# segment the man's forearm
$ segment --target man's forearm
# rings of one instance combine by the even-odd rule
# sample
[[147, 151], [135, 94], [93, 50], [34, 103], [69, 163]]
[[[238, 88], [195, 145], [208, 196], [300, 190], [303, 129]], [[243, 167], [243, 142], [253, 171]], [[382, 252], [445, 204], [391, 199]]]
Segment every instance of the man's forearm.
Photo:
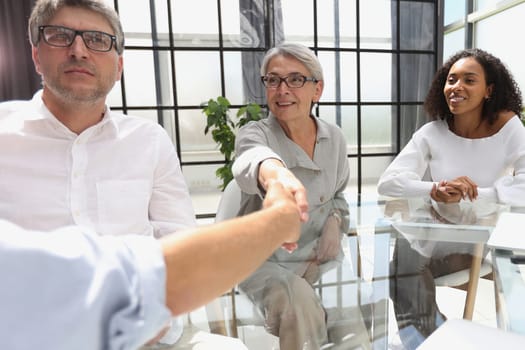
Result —
[[240, 218], [189, 230], [162, 238], [163, 249], [167, 268], [167, 302], [168, 306], [174, 314], [185, 313], [208, 302], [229, 289], [252, 273], [274, 251], [280, 247], [283, 242], [294, 241], [299, 237], [299, 217], [296, 207], [288, 204], [273, 206]]

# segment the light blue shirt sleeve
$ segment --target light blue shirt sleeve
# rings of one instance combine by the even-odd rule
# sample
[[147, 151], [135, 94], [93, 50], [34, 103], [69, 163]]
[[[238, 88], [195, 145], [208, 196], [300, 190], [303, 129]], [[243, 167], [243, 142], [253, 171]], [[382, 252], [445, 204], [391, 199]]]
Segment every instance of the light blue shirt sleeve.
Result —
[[0, 219], [0, 349], [83, 349], [87, 350], [106, 349], [136, 349], [156, 335], [169, 320], [170, 314], [165, 305], [165, 266], [159, 242], [152, 237], [140, 236], [101, 237], [77, 227], [69, 227], [48, 233], [28, 231]]

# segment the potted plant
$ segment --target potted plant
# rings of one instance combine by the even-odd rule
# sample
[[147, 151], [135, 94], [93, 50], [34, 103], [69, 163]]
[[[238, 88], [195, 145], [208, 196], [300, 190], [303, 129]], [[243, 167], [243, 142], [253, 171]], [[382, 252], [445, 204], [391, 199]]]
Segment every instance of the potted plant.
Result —
[[230, 102], [224, 96], [220, 96], [215, 99], [211, 99], [206, 103], [201, 104], [202, 108], [202, 112], [206, 115], [207, 121], [204, 133], [207, 134], [211, 131], [212, 138], [219, 145], [219, 151], [225, 156], [225, 164], [216, 170], [216, 176], [223, 181], [219, 188], [223, 191], [228, 183], [234, 178], [231, 170], [235, 156], [234, 154], [235, 144], [235, 134], [238, 129], [250, 121], [255, 121], [261, 119], [263, 110], [257, 103], [249, 103], [241, 107], [236, 114], [237, 122], [235, 122], [229, 117]]

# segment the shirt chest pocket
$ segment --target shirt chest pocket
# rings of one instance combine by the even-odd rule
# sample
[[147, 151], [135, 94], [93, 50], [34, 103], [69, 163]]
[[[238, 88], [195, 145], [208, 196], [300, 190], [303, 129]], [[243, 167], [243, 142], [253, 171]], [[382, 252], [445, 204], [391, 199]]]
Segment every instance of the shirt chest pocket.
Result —
[[149, 217], [148, 210], [151, 193], [151, 186], [148, 180], [109, 180], [97, 182], [97, 197], [98, 223], [101, 233], [113, 235], [120, 234], [143, 234], [149, 231]]

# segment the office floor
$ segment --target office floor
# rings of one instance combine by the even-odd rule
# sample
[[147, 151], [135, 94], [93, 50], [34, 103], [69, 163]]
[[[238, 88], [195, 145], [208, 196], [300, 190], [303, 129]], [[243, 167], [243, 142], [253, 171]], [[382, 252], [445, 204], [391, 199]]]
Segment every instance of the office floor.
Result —
[[[492, 281], [480, 279], [473, 318], [474, 321], [491, 327], [497, 327], [497, 322], [495, 310], [494, 295], [494, 289]], [[446, 287], [437, 287], [437, 302], [442, 312], [450, 319], [461, 318], [466, 294], [463, 290]], [[261, 326], [244, 326], [239, 331], [239, 336], [245, 343], [250, 350], [261, 350], [278, 349], [278, 339], [266, 333]], [[221, 191], [214, 191], [191, 193], [192, 199], [196, 214], [208, 214], [216, 211], [220, 199]], [[200, 308], [192, 313], [186, 322], [207, 326], [207, 314], [205, 308]], [[377, 199], [375, 188], [369, 187], [363, 189], [363, 196], [369, 200]], [[198, 219], [199, 224], [207, 224], [213, 222], [213, 218]], [[391, 330], [392, 336], [395, 336], [395, 330]], [[349, 187], [348, 191], [354, 190]]]

